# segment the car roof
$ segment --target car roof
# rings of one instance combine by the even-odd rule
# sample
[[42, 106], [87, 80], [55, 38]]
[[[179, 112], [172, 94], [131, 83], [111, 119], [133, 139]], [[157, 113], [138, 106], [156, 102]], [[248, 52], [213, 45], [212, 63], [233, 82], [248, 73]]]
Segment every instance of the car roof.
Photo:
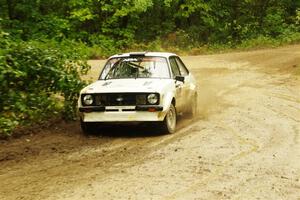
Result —
[[109, 59], [112, 58], [126, 57], [137, 56], [148, 56], [161, 57], [165, 57], [167, 58], [171, 56], [177, 56], [176, 54], [168, 52], [128, 52], [130, 53], [116, 54], [114, 55], [109, 58]]

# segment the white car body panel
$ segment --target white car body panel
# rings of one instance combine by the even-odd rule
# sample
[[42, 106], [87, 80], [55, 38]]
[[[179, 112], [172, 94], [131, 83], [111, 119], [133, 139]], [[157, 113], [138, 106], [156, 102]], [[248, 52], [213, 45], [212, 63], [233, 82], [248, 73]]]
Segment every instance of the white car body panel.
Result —
[[[85, 113], [84, 116], [84, 122], [136, 122], [159, 121], [163, 121], [165, 116], [165, 112], [163, 111], [158, 112], [138, 111], [131, 111], [121, 112], [123, 111], [115, 112], [109, 112], [105, 111], [107, 112], [97, 112]], [[121, 107], [120, 110], [122, 110]]]
[[[132, 78], [99, 80], [89, 85], [80, 91], [80, 95], [85, 94], [114, 93], [160, 93], [160, 102], [158, 106], [162, 107], [162, 110], [153, 112], [151, 111], [136, 111], [134, 106], [106, 106], [105, 111], [99, 112], [95, 111], [89, 112], [80, 112], [80, 116], [83, 122], [130, 122], [153, 121], [163, 121], [173, 100], [175, 100], [176, 106], [175, 106], [178, 113], [184, 111], [190, 104], [192, 97], [196, 92], [196, 83], [194, 78], [189, 72], [189, 75], [185, 76], [185, 82], [177, 81], [172, 78]], [[168, 60], [170, 56], [175, 56], [177, 54], [152, 52], [153, 53], [146, 53], [145, 56], [155, 56], [164, 57]], [[109, 57], [112, 58], [127, 57], [131, 54], [124, 54], [120, 55], [116, 55]], [[79, 97], [78, 106], [80, 108], [84, 107]], [[169, 68], [170, 68], [169, 60], [168, 62]], [[108, 111], [112, 109], [115, 111]], [[123, 111], [124, 108], [127, 111]]]
[[172, 79], [159, 79], [143, 78], [139, 78], [137, 79], [119, 79], [103, 80], [99, 80], [94, 83], [93, 83], [82, 90], [82, 93], [116, 93], [120, 92], [124, 93], [135, 92], [156, 92], [160, 93], [165, 91], [174, 90], [174, 82], [176, 82]]

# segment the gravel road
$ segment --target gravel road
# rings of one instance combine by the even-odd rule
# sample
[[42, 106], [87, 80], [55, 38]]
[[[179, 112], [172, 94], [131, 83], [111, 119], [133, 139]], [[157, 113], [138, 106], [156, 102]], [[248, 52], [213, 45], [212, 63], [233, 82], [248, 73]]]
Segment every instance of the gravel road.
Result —
[[[181, 117], [178, 122], [178, 132], [167, 136], [150, 126], [138, 125], [109, 126], [99, 131], [98, 135], [88, 137], [81, 134], [78, 122], [74, 123], [57, 122], [50, 127], [38, 128], [21, 137], [0, 142], [0, 199], [7, 200], [30, 199], [142, 199], [185, 199], [213, 200], [226, 199], [276, 199], [300, 200], [300, 44], [276, 49], [259, 50], [247, 52], [212, 55], [183, 57], [184, 61], [197, 78], [199, 89], [199, 116], [193, 119]], [[89, 61], [94, 66], [88, 78], [96, 78], [103, 61]]]

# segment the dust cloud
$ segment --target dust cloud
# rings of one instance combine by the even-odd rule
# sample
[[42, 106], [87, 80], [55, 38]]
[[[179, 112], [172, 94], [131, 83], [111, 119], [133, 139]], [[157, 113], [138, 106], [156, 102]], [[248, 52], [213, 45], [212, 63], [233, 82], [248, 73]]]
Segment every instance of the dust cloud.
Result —
[[204, 87], [199, 89], [198, 97], [197, 102], [197, 114], [200, 119], [208, 119], [208, 117], [214, 113], [218, 112], [221, 108], [222, 97], [221, 97], [217, 95], [221, 88], [219, 84], [209, 84], [211, 85], [207, 85]]

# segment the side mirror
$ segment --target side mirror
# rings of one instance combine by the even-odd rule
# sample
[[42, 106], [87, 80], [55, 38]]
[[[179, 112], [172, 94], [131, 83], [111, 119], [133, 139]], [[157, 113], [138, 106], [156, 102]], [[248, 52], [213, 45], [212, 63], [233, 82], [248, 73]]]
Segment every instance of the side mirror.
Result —
[[184, 82], [185, 78], [184, 76], [177, 76], [176, 75], [175, 80], [178, 81]]

